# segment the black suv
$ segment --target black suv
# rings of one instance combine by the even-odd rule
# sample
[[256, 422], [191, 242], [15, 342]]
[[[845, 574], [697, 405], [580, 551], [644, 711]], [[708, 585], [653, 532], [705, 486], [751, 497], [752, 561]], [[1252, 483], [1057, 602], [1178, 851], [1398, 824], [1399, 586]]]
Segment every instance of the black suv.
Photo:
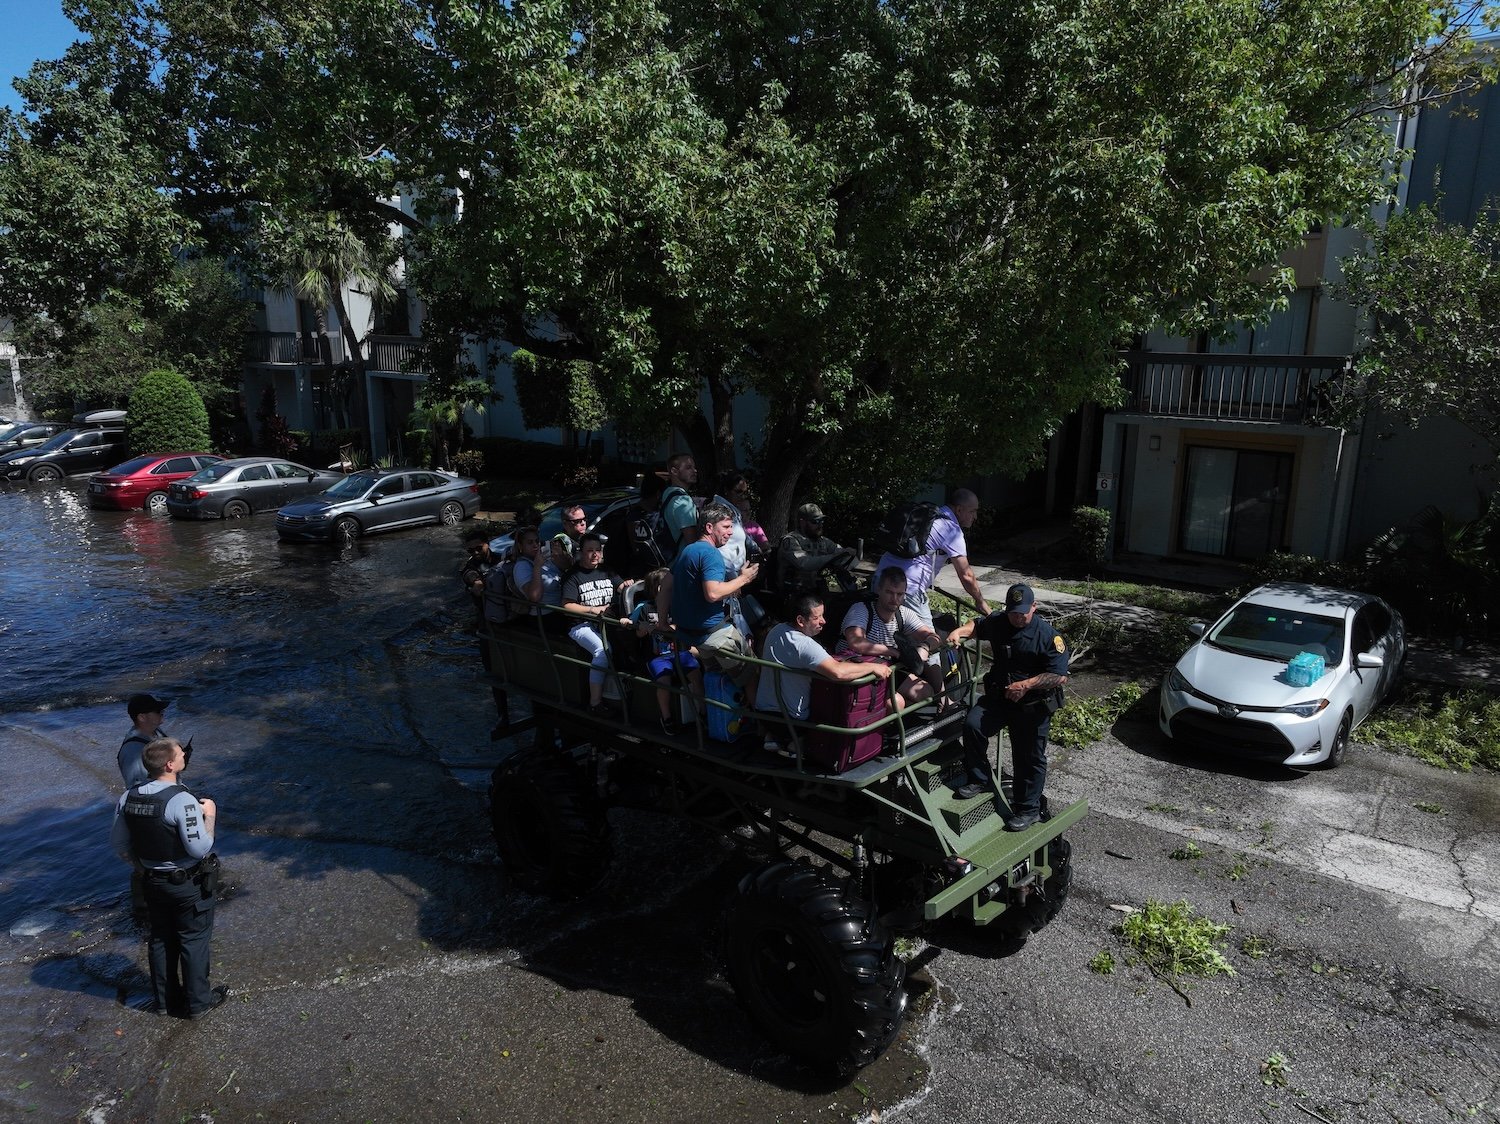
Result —
[[38, 446], [26, 448], [0, 456], [0, 478], [9, 481], [51, 482], [66, 476], [93, 474], [119, 462], [125, 455], [125, 437], [123, 428], [115, 426], [67, 429]]

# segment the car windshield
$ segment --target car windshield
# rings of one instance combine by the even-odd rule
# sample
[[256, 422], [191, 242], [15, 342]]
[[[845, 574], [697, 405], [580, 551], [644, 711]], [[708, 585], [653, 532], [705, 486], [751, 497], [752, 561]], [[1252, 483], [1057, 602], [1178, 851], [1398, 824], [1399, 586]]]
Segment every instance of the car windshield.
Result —
[[62, 447], [75, 437], [85, 431], [71, 429], [62, 431], [43, 443], [27, 450], [28, 455], [34, 456], [49, 452]]
[[1244, 655], [1271, 660], [1288, 661], [1303, 651], [1322, 656], [1327, 667], [1337, 666], [1342, 661], [1345, 627], [1343, 618], [1318, 615], [1302, 610], [1277, 608], [1244, 602], [1235, 607], [1230, 614], [1209, 632], [1205, 640], [1213, 646]]
[[337, 499], [349, 499], [363, 496], [381, 477], [363, 473], [356, 473], [348, 476], [332, 485], [322, 494]]
[[138, 471], [154, 463], [159, 459], [156, 455], [133, 458], [108, 470], [108, 474], [119, 475], [127, 475]]
[[563, 512], [575, 506], [582, 507], [587, 518], [588, 527], [592, 528], [599, 516], [612, 504], [623, 498], [623, 494], [564, 501], [549, 508], [544, 512], [538, 526], [539, 539], [545, 544], [558, 533], [564, 533]]
[[19, 435], [25, 430], [30, 428], [29, 424], [15, 424], [0, 427], [0, 442], [7, 441]]
[[190, 483], [210, 483], [222, 480], [243, 466], [226, 462], [220, 462], [200, 470], [189, 478]]

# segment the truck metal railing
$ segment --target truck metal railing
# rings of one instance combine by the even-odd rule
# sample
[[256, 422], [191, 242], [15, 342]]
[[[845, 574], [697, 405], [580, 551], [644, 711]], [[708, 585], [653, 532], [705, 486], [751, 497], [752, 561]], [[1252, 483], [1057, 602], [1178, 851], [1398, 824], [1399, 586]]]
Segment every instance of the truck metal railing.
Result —
[[[640, 641], [636, 627], [617, 618], [573, 612], [559, 606], [541, 606], [539, 615], [529, 613], [536, 606], [523, 599], [510, 598], [514, 615], [508, 623], [480, 632], [486, 641], [502, 648], [492, 665], [504, 688], [537, 698], [539, 682], [535, 674], [518, 675], [516, 661], [505, 657], [507, 644], [523, 635], [538, 638], [547, 670], [541, 681], [550, 683], [552, 691], [541, 693], [541, 702], [565, 708], [581, 701], [571, 697], [563, 678], [566, 668], [586, 676], [593, 663], [555, 621], [586, 622], [599, 628], [609, 663], [605, 669], [606, 697], [621, 702], [621, 717], [598, 719], [637, 733], [662, 736], [654, 718], [641, 719], [632, 715], [632, 692], [655, 692], [663, 684], [624, 665], [632, 661], [617, 659], [622, 640]], [[667, 686], [679, 714], [687, 714], [682, 735], [696, 742], [700, 750], [708, 748], [706, 709], [737, 711], [745, 718], [772, 722], [791, 733], [795, 767], [800, 771], [809, 768], [806, 739], [811, 732], [848, 737], [879, 731], [890, 742], [888, 755], [906, 756], [913, 736], [929, 732], [937, 719], [938, 697], [896, 707], [893, 688], [891, 713], [859, 727], [837, 726], [792, 716], [784, 695], [784, 675], [801, 674], [816, 679], [816, 671], [800, 672], [752, 655], [715, 653], [716, 662], [753, 666], [759, 675], [773, 675], [777, 711], [757, 710], [751, 697], [741, 706], [696, 693], [686, 681], [677, 658], [671, 661], [672, 680]], [[981, 666], [981, 646], [972, 640], [953, 649], [954, 673], [945, 677], [945, 695], [954, 704], [946, 718], [954, 722], [972, 701]], [[874, 682], [875, 674], [844, 682], [851, 687]], [[675, 633], [656, 630], [669, 637]]]

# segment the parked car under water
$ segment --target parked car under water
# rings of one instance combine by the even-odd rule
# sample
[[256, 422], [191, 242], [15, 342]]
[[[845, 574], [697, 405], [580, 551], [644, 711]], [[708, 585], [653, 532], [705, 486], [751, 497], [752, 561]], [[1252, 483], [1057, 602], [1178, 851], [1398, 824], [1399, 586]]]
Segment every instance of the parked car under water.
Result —
[[71, 427], [65, 423], [51, 422], [19, 421], [0, 427], [0, 454], [9, 453], [36, 446], [45, 442]]
[[[1214, 753], [1299, 767], [1323, 764], [1333, 768], [1343, 761], [1351, 734], [1391, 689], [1406, 654], [1405, 626], [1399, 613], [1376, 595], [1279, 581], [1256, 588], [1200, 633], [1200, 639], [1181, 657], [1162, 685], [1159, 726], [1170, 739], [1197, 744]], [[1312, 670], [1300, 676], [1294, 663], [1306, 665]]]
[[50, 483], [67, 476], [92, 474], [117, 461], [125, 452], [125, 437], [123, 428], [99, 427], [67, 429], [43, 443], [0, 456], [0, 478], [11, 482]]
[[361, 470], [344, 478], [321, 495], [286, 505], [278, 511], [276, 525], [279, 538], [285, 541], [325, 541], [348, 542], [366, 534], [429, 523], [454, 526], [478, 512], [480, 504], [478, 482], [443, 471], [401, 468]]
[[169, 488], [173, 482], [187, 478], [199, 471], [223, 460], [220, 456], [208, 453], [167, 453], [140, 456], [96, 474], [90, 479], [87, 496], [90, 507], [120, 510], [143, 509], [155, 515], [166, 514]]
[[167, 494], [166, 509], [171, 516], [182, 519], [239, 519], [263, 511], [274, 511], [288, 503], [322, 492], [344, 479], [344, 474], [332, 470], [316, 469], [275, 457], [255, 456], [222, 461], [172, 485]]

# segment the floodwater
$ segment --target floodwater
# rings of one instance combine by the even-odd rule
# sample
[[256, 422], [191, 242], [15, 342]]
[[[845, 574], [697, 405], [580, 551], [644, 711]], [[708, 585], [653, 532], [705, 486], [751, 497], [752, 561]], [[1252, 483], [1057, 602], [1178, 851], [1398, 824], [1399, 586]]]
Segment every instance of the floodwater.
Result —
[[[344, 549], [278, 544], [270, 517], [202, 524], [87, 509], [80, 481], [0, 494], [0, 1090], [0, 1119], [158, 1120], [683, 1119], [849, 1116], [871, 1089], [887, 1104], [921, 1087], [923, 1068], [906, 1046], [893, 1048], [852, 1087], [833, 1088], [780, 1055], [749, 1025], [718, 975], [714, 924], [741, 867], [722, 842], [678, 821], [624, 810], [611, 815], [617, 862], [585, 904], [556, 903], [514, 891], [495, 859], [485, 793], [491, 769], [513, 746], [488, 740], [494, 710], [467, 627], [472, 610], [457, 582], [461, 533], [437, 527], [378, 536]], [[232, 987], [231, 1003], [200, 1024], [139, 1012], [148, 989], [142, 935], [130, 918], [127, 869], [108, 848], [127, 695], [144, 689], [171, 699], [166, 730], [195, 741], [186, 785], [220, 804], [217, 841], [226, 877], [213, 940], [214, 980]], [[513, 1058], [505, 1079], [475, 1080]]]
[[[195, 738], [195, 757], [184, 781], [221, 802], [220, 848], [228, 866], [248, 867], [250, 855], [296, 865], [309, 839], [408, 841], [418, 852], [462, 854], [484, 844], [480, 789], [501, 750], [485, 737], [493, 716], [465, 627], [470, 610], [455, 578], [462, 556], [459, 531], [435, 527], [372, 538], [345, 549], [278, 544], [269, 514], [234, 523], [180, 521], [138, 513], [90, 511], [79, 481], [0, 494], [0, 786], [0, 1049], [13, 1059], [45, 1052], [54, 1075], [78, 1046], [66, 1022], [98, 999], [137, 1001], [144, 992], [139, 936], [128, 916], [128, 871], [107, 846], [114, 801], [122, 789], [114, 755], [128, 728], [123, 699], [141, 689], [171, 699], [166, 731]], [[25, 1110], [77, 1112], [72, 1101], [50, 1102], [38, 1080], [0, 1088], [0, 1118]], [[461, 836], [435, 828], [434, 806], [462, 799]], [[232, 898], [219, 910], [220, 931], [241, 924]], [[395, 788], [411, 818], [402, 826], [387, 795]], [[337, 769], [336, 785], [306, 784], [309, 770], [325, 778]]]

